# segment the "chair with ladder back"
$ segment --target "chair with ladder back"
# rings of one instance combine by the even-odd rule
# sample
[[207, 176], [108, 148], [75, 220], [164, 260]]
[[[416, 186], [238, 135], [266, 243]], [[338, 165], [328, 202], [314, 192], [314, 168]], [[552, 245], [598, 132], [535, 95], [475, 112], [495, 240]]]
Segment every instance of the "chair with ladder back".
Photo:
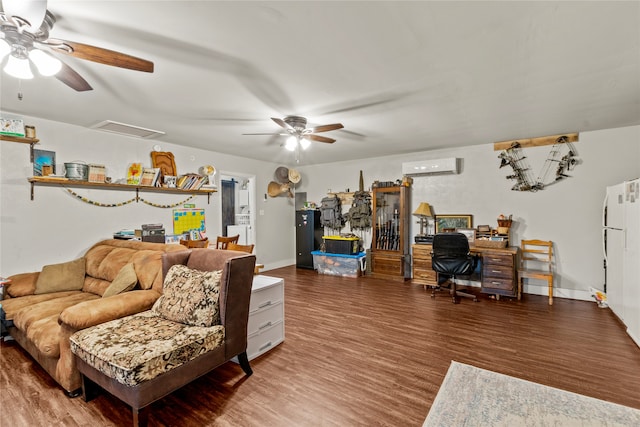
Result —
[[541, 240], [523, 240], [521, 242], [521, 257], [520, 266], [518, 270], [518, 300], [521, 300], [524, 279], [545, 280], [548, 286], [548, 291], [549, 305], [553, 305], [553, 242]]
[[217, 236], [216, 245], [216, 249], [227, 249], [227, 245], [230, 243], [238, 243], [239, 239], [239, 233], [238, 235], [232, 236]]

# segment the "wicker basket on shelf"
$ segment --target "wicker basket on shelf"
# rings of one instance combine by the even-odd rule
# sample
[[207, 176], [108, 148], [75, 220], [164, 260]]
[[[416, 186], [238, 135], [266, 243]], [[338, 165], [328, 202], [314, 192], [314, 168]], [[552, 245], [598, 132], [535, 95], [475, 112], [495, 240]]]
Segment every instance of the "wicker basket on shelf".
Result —
[[474, 244], [476, 247], [493, 248], [504, 248], [506, 247], [508, 242], [505, 240], [500, 241], [492, 240], [475, 240]]
[[499, 219], [497, 220], [498, 224], [497, 233], [500, 234], [504, 235], [508, 235], [509, 233], [510, 228], [512, 224], [512, 220], [510, 219]]

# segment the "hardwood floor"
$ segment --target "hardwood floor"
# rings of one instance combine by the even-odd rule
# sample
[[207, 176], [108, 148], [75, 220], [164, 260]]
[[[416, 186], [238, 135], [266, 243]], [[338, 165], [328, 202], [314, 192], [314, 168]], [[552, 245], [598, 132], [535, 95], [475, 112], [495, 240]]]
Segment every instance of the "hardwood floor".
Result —
[[[420, 286], [367, 278], [356, 279], [319, 275], [314, 271], [286, 267], [263, 274], [285, 278], [285, 342], [252, 362], [254, 374], [246, 379], [238, 365], [230, 362], [151, 406], [149, 425], [167, 426], [421, 426], [452, 360], [566, 390], [640, 409], [640, 351], [610, 310], [598, 308], [595, 303], [556, 298], [550, 307], [545, 296], [525, 295], [522, 301], [504, 299], [497, 301], [482, 295], [478, 304], [466, 299], [454, 306], [444, 290], [434, 299]], [[131, 420], [130, 408], [106, 393], [87, 403], [80, 398], [69, 399], [38, 365], [13, 342], [2, 343], [0, 355], [0, 426], [128, 426]]]

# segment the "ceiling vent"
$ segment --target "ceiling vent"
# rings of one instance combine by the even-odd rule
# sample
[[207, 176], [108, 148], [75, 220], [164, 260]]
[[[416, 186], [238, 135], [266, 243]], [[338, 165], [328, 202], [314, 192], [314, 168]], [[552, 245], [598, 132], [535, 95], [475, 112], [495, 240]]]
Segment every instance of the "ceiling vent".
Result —
[[154, 130], [108, 120], [106, 120], [91, 127], [94, 129], [140, 138], [153, 138], [165, 134], [165, 132]]
[[445, 158], [443, 159], [439, 159], [418, 161], [402, 163], [402, 174], [408, 176], [413, 176], [437, 174], [459, 174], [459, 162], [457, 158]]

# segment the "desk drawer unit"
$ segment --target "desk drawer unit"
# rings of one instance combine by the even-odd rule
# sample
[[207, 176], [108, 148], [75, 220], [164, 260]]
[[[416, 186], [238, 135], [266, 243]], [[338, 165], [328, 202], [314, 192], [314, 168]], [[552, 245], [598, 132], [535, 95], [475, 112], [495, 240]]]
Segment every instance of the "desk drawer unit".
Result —
[[248, 339], [247, 354], [249, 360], [261, 355], [274, 347], [284, 341], [284, 279], [261, 275], [255, 275], [253, 283], [252, 292], [250, 304], [248, 326]]
[[517, 282], [515, 265], [516, 259], [516, 255], [509, 253], [486, 252], [482, 254], [482, 275], [481, 292], [512, 297], [517, 297]]
[[437, 286], [437, 273], [432, 268], [432, 259], [431, 255], [432, 249], [432, 245], [417, 244], [412, 246], [412, 253], [413, 257], [412, 268], [412, 283], [427, 286]]

